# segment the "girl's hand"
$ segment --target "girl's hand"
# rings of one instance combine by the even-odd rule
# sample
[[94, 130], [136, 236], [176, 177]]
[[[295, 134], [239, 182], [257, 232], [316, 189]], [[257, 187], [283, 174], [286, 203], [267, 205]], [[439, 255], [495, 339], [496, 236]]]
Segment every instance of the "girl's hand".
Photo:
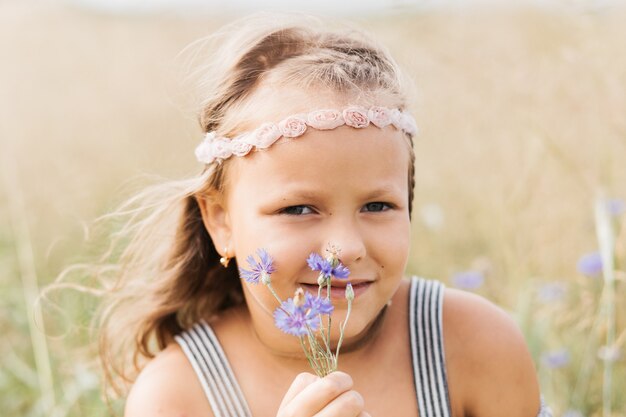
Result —
[[363, 410], [364, 400], [359, 393], [351, 389], [353, 385], [352, 379], [348, 374], [338, 371], [321, 378], [309, 373], [302, 373], [297, 376], [282, 400], [277, 417], [369, 417], [371, 416]]

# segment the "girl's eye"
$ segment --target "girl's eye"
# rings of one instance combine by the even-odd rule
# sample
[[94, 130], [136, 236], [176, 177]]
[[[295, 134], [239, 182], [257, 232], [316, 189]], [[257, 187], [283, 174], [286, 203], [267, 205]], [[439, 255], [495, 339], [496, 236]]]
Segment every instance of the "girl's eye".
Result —
[[392, 208], [390, 204], [382, 202], [370, 202], [372, 203], [368, 203], [364, 206], [363, 211], [372, 212], [380, 212], [385, 211], [391, 208]]
[[296, 206], [291, 206], [280, 210], [280, 214], [293, 215], [302, 215], [309, 214], [313, 213], [313, 211], [309, 206], [303, 205], [298, 205]]

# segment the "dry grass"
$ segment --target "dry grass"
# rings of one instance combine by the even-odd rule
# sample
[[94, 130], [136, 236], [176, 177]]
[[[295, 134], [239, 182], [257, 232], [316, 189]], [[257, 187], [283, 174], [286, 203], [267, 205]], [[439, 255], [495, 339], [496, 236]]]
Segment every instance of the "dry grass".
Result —
[[[478, 291], [506, 307], [518, 318], [538, 363], [543, 390], [559, 415], [569, 407], [577, 407], [590, 416], [610, 415], [602, 405], [602, 365], [594, 353], [606, 338], [606, 320], [598, 315], [602, 282], [580, 276], [575, 269], [580, 254], [597, 249], [592, 205], [599, 189], [614, 197], [626, 199], [626, 42], [625, 11], [591, 14], [520, 9], [513, 11], [458, 13], [438, 11], [361, 21], [379, 35], [414, 78], [420, 90], [413, 107], [422, 133], [417, 144], [417, 196], [410, 272], [447, 280], [453, 272], [475, 268], [486, 272], [486, 284]], [[26, 317], [20, 242], [29, 241], [33, 256], [30, 266], [40, 285], [53, 279], [66, 264], [83, 258], [83, 226], [121, 200], [120, 184], [144, 172], [174, 177], [198, 172], [192, 150], [201, 136], [180, 84], [174, 57], [185, 45], [217, 28], [218, 18], [122, 17], [96, 15], [80, 10], [0, 3], [0, 153], [18, 165], [13, 170], [3, 161], [7, 184], [0, 195], [0, 269], [3, 313], [0, 328], [8, 343], [1, 344], [0, 407], [16, 415], [43, 415], [37, 369]], [[85, 331], [71, 331], [65, 338], [48, 340], [57, 395], [54, 415], [103, 414], [92, 373], [85, 366], [86, 360], [66, 357], [67, 346], [85, 343]], [[612, 416], [625, 416], [626, 401], [621, 394], [626, 378], [623, 359], [613, 365]], [[617, 272], [615, 342], [623, 348], [626, 311], [623, 303], [624, 273]], [[538, 286], [551, 281], [565, 282], [569, 288], [564, 300], [541, 304], [535, 297]], [[572, 360], [564, 368], [548, 369], [539, 362], [542, 352], [564, 347], [570, 351]], [[94, 302], [72, 300], [71, 320], [85, 323]], [[426, 208], [443, 213], [442, 226], [428, 226], [421, 215]], [[624, 271], [626, 239], [624, 231], [618, 238], [617, 267]], [[21, 190], [23, 209], [10, 213], [8, 199], [15, 199], [14, 186]], [[580, 372], [580, 363], [589, 362], [588, 373]]]

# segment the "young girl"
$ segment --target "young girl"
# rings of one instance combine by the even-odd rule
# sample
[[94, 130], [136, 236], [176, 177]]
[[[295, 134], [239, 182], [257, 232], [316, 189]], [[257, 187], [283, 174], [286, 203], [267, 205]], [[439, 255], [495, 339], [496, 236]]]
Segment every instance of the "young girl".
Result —
[[[404, 276], [409, 251], [414, 165], [413, 141], [417, 128], [407, 106], [407, 85], [392, 57], [379, 45], [358, 30], [324, 30], [312, 19], [284, 22], [270, 14], [234, 22], [212, 38], [218, 48], [203, 71], [201, 123], [205, 136], [195, 155], [205, 168], [199, 177], [151, 188], [132, 201], [131, 220], [122, 231], [130, 235], [119, 263], [119, 278], [104, 317], [101, 350], [110, 383], [121, 378], [134, 383], [126, 401], [125, 416], [309, 416], [532, 417], [550, 415], [542, 404], [533, 365], [520, 332], [507, 314], [479, 296], [444, 288], [440, 282]], [[326, 254], [330, 247], [350, 273], [346, 280], [334, 279], [331, 346], [338, 344], [339, 324], [346, 319], [348, 308], [343, 293], [349, 281], [355, 294], [339, 358], [339, 370], [321, 378], [313, 375], [297, 338], [276, 328], [272, 314], [278, 303], [266, 286], [242, 279], [250, 256], [255, 260], [260, 247], [273, 257], [271, 282], [278, 296], [285, 301], [299, 288], [316, 294], [318, 275], [305, 262], [310, 253]]]

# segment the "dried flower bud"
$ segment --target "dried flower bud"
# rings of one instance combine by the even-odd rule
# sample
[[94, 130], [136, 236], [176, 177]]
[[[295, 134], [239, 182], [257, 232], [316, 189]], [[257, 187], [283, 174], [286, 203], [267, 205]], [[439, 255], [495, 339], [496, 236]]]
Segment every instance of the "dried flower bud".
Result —
[[317, 282], [320, 287], [325, 286], [327, 283], [327, 278], [322, 272], [318, 277], [318, 278]]
[[298, 288], [295, 293], [293, 300], [293, 304], [297, 307], [301, 307], [305, 302], [305, 296], [304, 291], [302, 288]]
[[265, 285], [270, 285], [271, 283], [271, 275], [264, 271], [261, 274], [260, 279], [261, 277], [261, 282]]
[[337, 266], [339, 264], [339, 260], [338, 258], [340, 250], [337, 246], [331, 244], [330, 243], [326, 249], [327, 254], [328, 253], [326, 260], [333, 268]]
[[345, 297], [348, 301], [352, 301], [354, 298], [354, 292], [351, 284], [349, 282], [346, 287], [345, 293]]

